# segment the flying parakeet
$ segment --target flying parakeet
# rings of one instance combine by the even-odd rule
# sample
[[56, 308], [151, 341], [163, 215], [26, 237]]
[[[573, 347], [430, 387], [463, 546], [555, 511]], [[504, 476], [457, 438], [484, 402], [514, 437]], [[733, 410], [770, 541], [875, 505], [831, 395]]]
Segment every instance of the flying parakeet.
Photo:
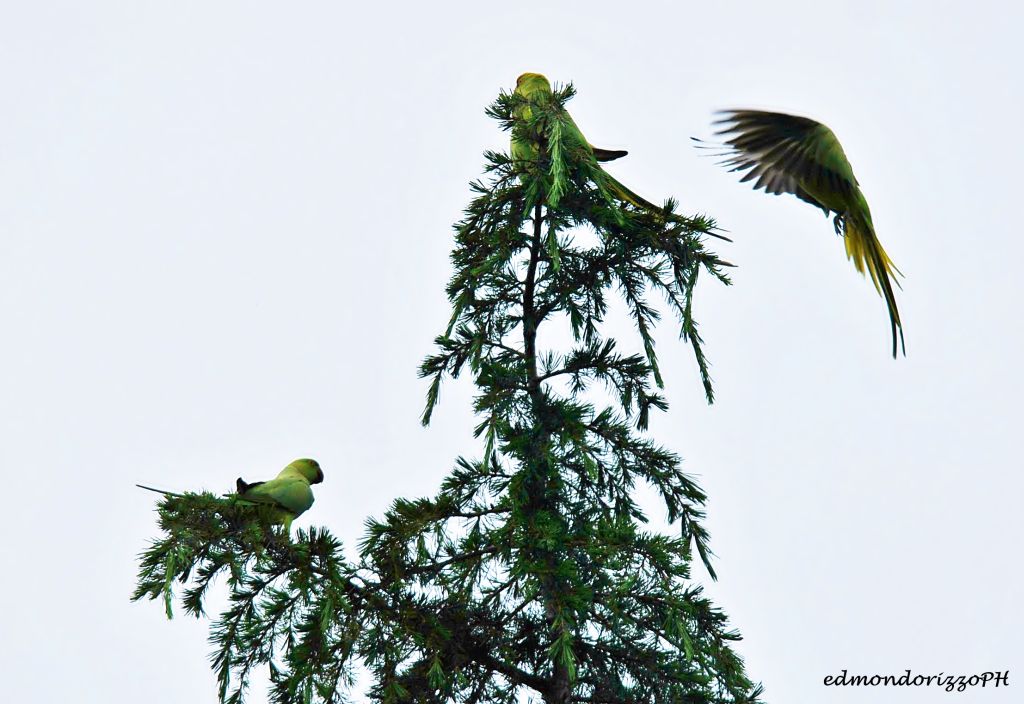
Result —
[[[230, 496], [237, 496], [242, 502], [272, 507], [276, 522], [284, 524], [285, 533], [289, 532], [292, 521], [311, 507], [314, 501], [311, 485], [322, 482], [324, 477], [323, 472], [317, 461], [310, 459], [298, 459], [288, 465], [272, 480], [248, 483], [239, 477], [236, 481], [236, 494]], [[141, 488], [167, 495], [179, 497], [182, 495], [137, 484]]]
[[749, 110], [728, 110], [716, 124], [725, 126], [715, 134], [726, 136], [727, 159], [722, 163], [733, 171], [747, 172], [740, 182], [756, 180], [754, 187], [775, 195], [789, 193], [823, 210], [827, 216], [833, 212], [835, 232], [843, 235], [847, 255], [858, 271], [870, 277], [876, 289], [886, 302], [891, 323], [893, 357], [897, 357], [897, 332], [905, 355], [902, 327], [892, 285], [900, 286], [895, 275], [902, 275], [887, 255], [876, 236], [869, 208], [839, 141], [828, 127], [811, 119], [779, 113]]
[[[589, 143], [570, 116], [566, 113], [565, 122], [566, 128], [561, 136], [564, 147], [582, 149], [599, 162], [610, 161], [625, 156], [628, 152], [621, 150], [609, 150], [595, 147]], [[515, 93], [531, 102], [552, 95], [551, 84], [544, 75], [530, 72], [518, 76]], [[606, 179], [603, 185], [616, 197], [637, 207], [660, 213], [660, 208], [633, 192], [601, 169], [597, 167]], [[514, 132], [511, 142], [511, 158], [522, 166], [536, 161], [545, 146], [535, 141], [520, 140]], [[515, 116], [518, 120], [525, 121], [530, 119], [533, 115], [530, 105], [526, 104], [518, 109]]]

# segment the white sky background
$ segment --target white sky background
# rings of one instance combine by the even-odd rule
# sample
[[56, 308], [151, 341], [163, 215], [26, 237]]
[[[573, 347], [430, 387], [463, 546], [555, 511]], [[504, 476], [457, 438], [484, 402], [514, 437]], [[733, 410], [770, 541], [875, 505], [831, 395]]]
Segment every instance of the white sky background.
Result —
[[[3, 687], [9, 701], [214, 702], [217, 689], [207, 662], [207, 622], [164, 618], [159, 603], [129, 604], [138, 553], [156, 533], [153, 496], [134, 488], [135, 481], [177, 489], [230, 489], [236, 476], [267, 477], [298, 456], [317, 456], [327, 472], [314, 507], [297, 525], [323, 524], [354, 547], [367, 515], [380, 515], [394, 497], [432, 494], [458, 454], [477, 456], [468, 381], [447, 385], [432, 427], [418, 426], [426, 386], [415, 371], [446, 322], [451, 234], [488, 149], [506, 149], [508, 135], [482, 111], [526, 69], [577, 85], [572, 115], [594, 144], [631, 151], [608, 171], [653, 201], [674, 194], [685, 210], [710, 212], [736, 239], [714, 247], [739, 267], [729, 288], [705, 280], [697, 301], [719, 400], [707, 407], [690, 353], [667, 322], [658, 335], [671, 409], [653, 422], [656, 437], [680, 453], [710, 496], [708, 521], [721, 581], [708, 588], [746, 638], [738, 647], [769, 702], [1019, 701], [1022, 677], [1020, 403], [1023, 357], [1020, 211], [1022, 11], [1013, 3], [547, 3], [376, 5], [245, 3], [10, 3], [0, 10], [0, 460], [6, 479], [6, 528], [0, 534]], [[690, 135], [708, 136], [713, 109], [754, 106], [806, 114], [830, 125], [842, 141], [873, 210], [880, 240], [907, 277], [898, 299], [906, 332], [908, 358], [892, 361], [885, 305], [847, 260], [828, 219], [794, 198], [757, 194], [690, 148]], [[863, 674], [1011, 671], [1011, 688], [950, 695], [940, 689], [825, 689], [821, 679], [844, 669]]]

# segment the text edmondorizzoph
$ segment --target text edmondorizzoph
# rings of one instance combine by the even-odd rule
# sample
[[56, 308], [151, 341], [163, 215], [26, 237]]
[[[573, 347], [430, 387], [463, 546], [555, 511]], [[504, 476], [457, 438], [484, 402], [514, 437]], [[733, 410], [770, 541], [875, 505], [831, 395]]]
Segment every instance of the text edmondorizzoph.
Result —
[[994, 687], [1009, 686], [1009, 670], [1002, 672], [988, 672], [972, 675], [947, 675], [943, 672], [936, 675], [913, 675], [911, 670], [907, 669], [902, 676], [888, 675], [849, 675], [848, 670], [843, 669], [839, 675], [827, 675], [822, 682], [826, 686], [942, 686], [947, 692], [955, 691], [963, 693], [968, 687], [985, 686], [994, 681]]

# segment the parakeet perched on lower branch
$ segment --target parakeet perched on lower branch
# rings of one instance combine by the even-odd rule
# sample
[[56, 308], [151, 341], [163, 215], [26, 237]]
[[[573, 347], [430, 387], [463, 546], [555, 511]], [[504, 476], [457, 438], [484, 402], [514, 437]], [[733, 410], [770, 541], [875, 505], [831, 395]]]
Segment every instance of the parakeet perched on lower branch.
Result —
[[311, 459], [299, 459], [286, 466], [274, 480], [247, 483], [241, 477], [236, 480], [237, 495], [242, 499], [256, 504], [269, 505], [278, 509], [280, 521], [288, 533], [292, 521], [311, 507], [314, 501], [311, 484], [321, 483], [324, 477], [323, 472], [318, 463]]
[[[236, 481], [236, 493], [228, 496], [236, 497], [243, 502], [272, 508], [275, 522], [283, 524], [285, 532], [289, 532], [292, 521], [311, 507], [314, 501], [311, 485], [323, 482], [324, 474], [317, 461], [310, 459], [298, 459], [289, 464], [272, 480], [248, 483], [239, 477]], [[141, 488], [166, 495], [181, 498], [181, 494], [165, 491], [142, 485], [136, 485]]]

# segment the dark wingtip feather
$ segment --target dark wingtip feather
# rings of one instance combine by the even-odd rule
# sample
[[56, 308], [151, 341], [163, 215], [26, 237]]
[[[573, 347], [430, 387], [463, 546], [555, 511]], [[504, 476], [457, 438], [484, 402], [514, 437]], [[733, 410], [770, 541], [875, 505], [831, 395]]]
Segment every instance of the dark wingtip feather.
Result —
[[596, 159], [600, 162], [612, 161], [628, 155], [628, 151], [624, 150], [610, 150], [596, 147], [592, 147]]
[[733, 121], [737, 115], [748, 113], [757, 113], [762, 111], [744, 108], [717, 109], [713, 114], [716, 116], [725, 116], [715, 120], [715, 124], [724, 122]]

